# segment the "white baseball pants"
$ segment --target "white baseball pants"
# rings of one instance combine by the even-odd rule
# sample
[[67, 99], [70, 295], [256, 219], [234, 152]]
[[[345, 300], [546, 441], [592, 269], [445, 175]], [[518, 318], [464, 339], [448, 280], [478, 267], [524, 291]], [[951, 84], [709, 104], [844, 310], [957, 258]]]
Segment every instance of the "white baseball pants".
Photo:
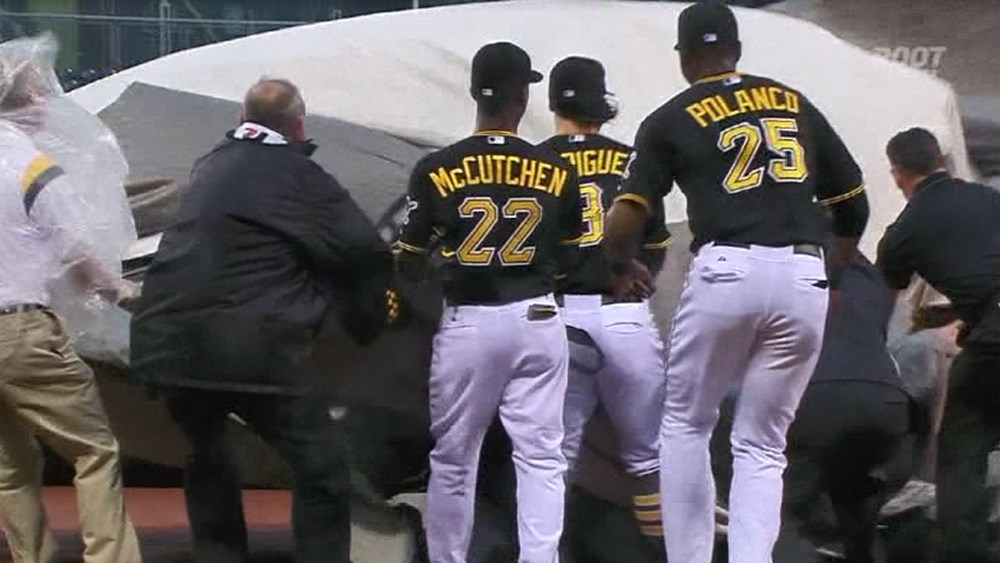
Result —
[[671, 331], [664, 416], [661, 431], [661, 485], [666, 547], [670, 563], [709, 563], [713, 557], [716, 491], [710, 466], [709, 439], [715, 425], [721, 400], [735, 385], [741, 388], [731, 439], [734, 463], [729, 510], [729, 563], [770, 563], [780, 524], [786, 434], [817, 361], [823, 337], [828, 299], [825, 268], [821, 258], [793, 253], [792, 247], [777, 248], [754, 246], [748, 249], [710, 245], [702, 247], [691, 264]]
[[479, 454], [484, 437], [497, 411], [512, 441], [517, 483], [517, 504], [520, 553], [519, 563], [557, 563], [559, 541], [562, 533], [566, 463], [561, 447], [563, 438], [563, 406], [567, 383], [568, 349], [564, 323], [558, 314], [543, 320], [528, 320], [528, 309], [533, 302], [556, 306], [552, 295], [499, 306], [446, 306], [434, 341], [430, 380], [431, 432], [436, 442], [430, 457], [431, 472], [425, 517], [431, 563], [466, 563], [471, 538]]
[[572, 473], [578, 459], [584, 430], [599, 402], [608, 414], [619, 444], [621, 458], [631, 476], [644, 476], [659, 470], [659, 429], [663, 409], [665, 374], [662, 343], [647, 302], [602, 305], [601, 295], [564, 295], [562, 312], [565, 324], [586, 331], [593, 339], [603, 354], [603, 366], [595, 373], [587, 373], [570, 365], [565, 411], [565, 435], [563, 450]]

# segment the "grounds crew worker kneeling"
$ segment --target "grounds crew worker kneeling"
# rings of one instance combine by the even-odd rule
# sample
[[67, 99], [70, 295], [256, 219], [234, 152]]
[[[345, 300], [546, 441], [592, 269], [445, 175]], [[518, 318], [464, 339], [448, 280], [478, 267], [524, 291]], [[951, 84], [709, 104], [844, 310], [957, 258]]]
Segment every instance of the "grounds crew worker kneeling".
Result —
[[182, 200], [177, 225], [167, 231], [145, 279], [145, 287], [132, 324], [133, 374], [148, 384], [165, 390], [169, 409], [193, 446], [186, 470], [185, 493], [199, 563], [243, 562], [248, 548], [237, 473], [225, 442], [225, 423], [229, 412], [238, 415], [289, 463], [294, 477], [292, 520], [297, 563], [348, 563], [350, 547], [349, 488], [345, 438], [329, 414], [329, 406], [311, 383], [310, 348], [333, 300], [346, 304], [344, 328], [362, 342], [373, 339], [386, 324], [388, 283], [392, 272], [392, 255], [372, 224], [341, 185], [309, 158], [313, 148], [303, 134], [304, 103], [296, 87], [284, 80], [263, 80], [249, 90], [244, 106], [244, 122], [227, 139], [195, 164], [189, 189]]

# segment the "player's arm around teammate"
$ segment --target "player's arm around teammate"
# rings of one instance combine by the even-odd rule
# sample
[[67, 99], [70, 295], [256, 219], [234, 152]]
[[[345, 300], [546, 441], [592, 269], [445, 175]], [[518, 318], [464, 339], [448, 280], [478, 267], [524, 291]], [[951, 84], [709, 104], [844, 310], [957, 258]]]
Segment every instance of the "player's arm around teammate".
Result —
[[429, 388], [431, 432], [436, 442], [430, 457], [431, 472], [425, 516], [430, 557], [433, 563], [466, 563], [471, 535], [478, 463], [483, 438], [497, 412], [512, 442], [516, 479], [520, 563], [555, 563], [562, 530], [566, 461], [562, 452], [564, 399], [567, 385], [568, 351], [566, 331], [554, 299], [556, 265], [566, 245], [579, 239], [581, 226], [579, 183], [573, 170], [559, 157], [518, 137], [516, 131], [527, 106], [530, 84], [541, 80], [524, 51], [508, 42], [485, 45], [473, 58], [471, 94], [477, 103], [476, 133], [423, 159], [413, 171], [408, 196], [408, 214], [396, 247], [402, 272], [418, 272], [430, 251], [436, 254], [446, 302], [433, 348]]
[[[615, 296], [612, 275], [602, 247], [604, 217], [618, 187], [632, 148], [600, 134], [602, 126], [618, 114], [605, 85], [605, 68], [596, 60], [572, 56], [555, 65], [549, 79], [549, 106], [554, 115], [556, 135], [542, 143], [575, 167], [580, 178], [584, 228], [578, 244], [570, 248], [575, 255], [570, 268], [560, 273], [557, 298], [570, 334], [570, 375], [565, 408], [566, 435], [563, 447], [572, 475], [578, 458], [585, 427], [599, 403], [608, 413], [620, 446], [620, 455], [630, 475], [636, 480], [632, 498], [640, 531], [649, 538], [655, 553], [663, 553], [658, 487], [659, 449], [658, 424], [662, 413], [665, 370], [662, 345], [646, 298], [620, 298]], [[661, 267], [669, 237], [661, 214], [649, 221], [644, 240], [644, 266], [656, 271]]]

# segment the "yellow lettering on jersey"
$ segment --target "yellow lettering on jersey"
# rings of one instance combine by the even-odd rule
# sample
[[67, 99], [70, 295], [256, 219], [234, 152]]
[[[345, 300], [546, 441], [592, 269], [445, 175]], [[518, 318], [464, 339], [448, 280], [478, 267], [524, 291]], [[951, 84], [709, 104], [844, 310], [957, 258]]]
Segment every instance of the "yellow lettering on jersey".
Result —
[[490, 163], [491, 159], [489, 155], [477, 155], [476, 158], [481, 182], [487, 184], [495, 182], [494, 168]]
[[766, 87], [756, 87], [751, 89], [751, 91], [754, 102], [757, 106], [758, 111], [766, 109], [773, 109], [770, 100]]
[[579, 177], [588, 177], [596, 175], [623, 175], [629, 153], [612, 149], [586, 149], [588, 150], [569, 151], [559, 154], [562, 158], [570, 162], [576, 169]]
[[514, 187], [521, 187], [533, 189], [559, 196], [563, 190], [568, 177], [568, 171], [545, 161], [514, 155], [496, 154], [465, 156], [459, 166], [448, 169], [442, 167], [429, 173], [431, 181], [442, 197], [448, 197], [451, 193], [469, 186], [485, 184], [503, 184]]
[[703, 117], [708, 113], [702, 106], [700, 102], [689, 105], [686, 107], [686, 111], [699, 123], [701, 127], [706, 127], [709, 123]]
[[568, 161], [575, 167], [579, 170], [578, 155], [579, 151], [569, 151], [560, 154], [560, 157]]
[[712, 97], [702, 99], [701, 104], [706, 110], [706, 111], [713, 122], [718, 122], [722, 120], [726, 117], [723, 109], [718, 105], [718, 101]]
[[552, 166], [551, 164], [544, 162], [538, 162], [537, 175], [535, 179], [535, 184], [533, 187], [544, 191], [548, 191], [546, 181], [548, 180], [547, 175], [551, 172]]
[[531, 159], [526, 159], [522, 161], [521, 172], [519, 181], [519, 185], [526, 186], [536, 187], [537, 170], [539, 163], [538, 161]]
[[449, 175], [453, 185], [454, 185], [455, 189], [460, 189], [466, 186], [466, 182], [461, 178], [464, 172], [462, 168], [455, 168], [449, 171]]
[[799, 113], [799, 99], [797, 94], [789, 91], [785, 91], [785, 95], [787, 110], [794, 113]]
[[615, 175], [620, 176], [624, 175], [625, 166], [630, 153], [622, 151], [614, 151], [614, 158], [611, 172]]
[[446, 197], [456, 189], [450, 179], [448, 171], [445, 168], [441, 167], [436, 171], [430, 172], [430, 178], [442, 198]]
[[477, 185], [481, 183], [481, 181], [478, 174], [473, 174], [472, 165], [477, 162], [477, 157], [471, 156], [463, 158], [463, 171], [468, 185]]
[[776, 86], [763, 86], [747, 89], [738, 89], [733, 92], [733, 99], [721, 94], [712, 94], [686, 107], [687, 112], [703, 127], [719, 122], [727, 118], [751, 112], [769, 110], [786, 111], [792, 113], [798, 113], [800, 109], [799, 96], [795, 93]]
[[753, 111], [757, 111], [758, 109], [748, 94], [743, 88], [735, 91], [734, 95], [740, 111], [742, 113]]
[[511, 155], [505, 157], [506, 163], [505, 170], [504, 183], [512, 186], [519, 185], [519, 177], [514, 174], [513, 169], [514, 162], [520, 162], [520, 157]]
[[582, 165], [583, 171], [581, 175], [592, 176], [598, 173], [597, 161], [599, 156], [597, 150], [590, 149], [588, 150], [584, 150], [581, 155]]
[[779, 96], [783, 99], [781, 95], [783, 91], [777, 87], [771, 86], [773, 87], [768, 87], [768, 91], [769, 99], [774, 110], [785, 110], [786, 106], [783, 102], [779, 102]]
[[564, 168], [559, 168], [553, 167], [553, 176], [547, 191], [557, 197], [561, 197], [568, 175], [568, 171]]
[[493, 162], [493, 167], [495, 171], [494, 179], [494, 183], [504, 183], [504, 167], [506, 156], [501, 154], [494, 154], [489, 157]]
[[741, 114], [741, 111], [735, 110], [729, 107], [725, 99], [722, 95], [716, 95], [715, 98], [723, 111], [727, 117], [730, 117]]
[[602, 149], [599, 153], [599, 163], [598, 170], [600, 174], [605, 175], [610, 174], [613, 166], [613, 151]]

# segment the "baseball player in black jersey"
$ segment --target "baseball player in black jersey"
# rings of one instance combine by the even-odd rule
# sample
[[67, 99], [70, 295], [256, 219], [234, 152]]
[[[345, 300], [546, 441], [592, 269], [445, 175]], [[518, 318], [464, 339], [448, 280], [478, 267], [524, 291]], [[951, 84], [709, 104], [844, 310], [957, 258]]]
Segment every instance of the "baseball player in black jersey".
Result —
[[831, 208], [835, 238], [831, 253], [831, 282], [854, 251], [868, 220], [868, 206], [859, 168], [837, 134], [803, 94], [774, 80], [735, 72], [741, 52], [735, 17], [726, 5], [711, 0], [685, 8], [678, 21], [678, 46], [682, 72], [692, 85], [646, 118], [638, 131], [635, 152], [608, 221], [606, 243], [619, 276], [649, 278], [635, 259], [648, 215], [659, 206], [675, 181], [686, 196], [694, 256], [673, 322], [669, 348], [666, 397], [661, 436], [661, 493], [668, 555], [671, 563], [705, 563], [713, 558], [715, 489], [710, 468], [708, 444], [723, 396], [736, 384], [741, 396], [732, 431], [733, 475], [730, 498], [729, 560], [734, 563], [767, 563], [779, 530], [786, 433], [817, 360], [823, 336], [829, 284], [820, 246], [826, 238], [821, 204]]
[[568, 348], [565, 328], [554, 299], [555, 276], [563, 256], [580, 239], [582, 220], [577, 173], [563, 159], [516, 136], [516, 131], [527, 106], [529, 84], [541, 81], [525, 52], [509, 42], [485, 45], [472, 60], [472, 94], [477, 103], [476, 133], [421, 160], [412, 173], [408, 196], [408, 213], [397, 244], [400, 270], [411, 280], [419, 276], [419, 264], [433, 251], [439, 260], [446, 303], [434, 342], [430, 380], [431, 432], [436, 442], [430, 457], [431, 474], [425, 514], [430, 558], [433, 563], [466, 563], [473, 523], [473, 503], [481, 443], [497, 411], [511, 440], [517, 480], [518, 533], [521, 563], [555, 563], [562, 530], [566, 460], [561, 448], [564, 433], [563, 406], [567, 382]]
[[[606, 89], [604, 68], [599, 61], [572, 56], [556, 64], [549, 77], [549, 104], [555, 116], [557, 134], [542, 144], [573, 164], [579, 176], [584, 228], [571, 269], [560, 274], [557, 296], [565, 324], [587, 334], [604, 360], [594, 367], [576, 355], [573, 330], [569, 333], [571, 358], [565, 413], [566, 436], [563, 447], [571, 473], [578, 458], [585, 425], [600, 402], [609, 415], [619, 441], [621, 458], [636, 482], [634, 506], [641, 531], [662, 551], [662, 534], [658, 488], [659, 448], [659, 424], [662, 414], [665, 373], [662, 344], [646, 299], [621, 299], [614, 296], [613, 277], [602, 246], [604, 217], [618, 189], [632, 148], [600, 134], [601, 127], [618, 113]], [[662, 265], [669, 238], [662, 213], [656, 213], [644, 231], [642, 261], [654, 276]]]

